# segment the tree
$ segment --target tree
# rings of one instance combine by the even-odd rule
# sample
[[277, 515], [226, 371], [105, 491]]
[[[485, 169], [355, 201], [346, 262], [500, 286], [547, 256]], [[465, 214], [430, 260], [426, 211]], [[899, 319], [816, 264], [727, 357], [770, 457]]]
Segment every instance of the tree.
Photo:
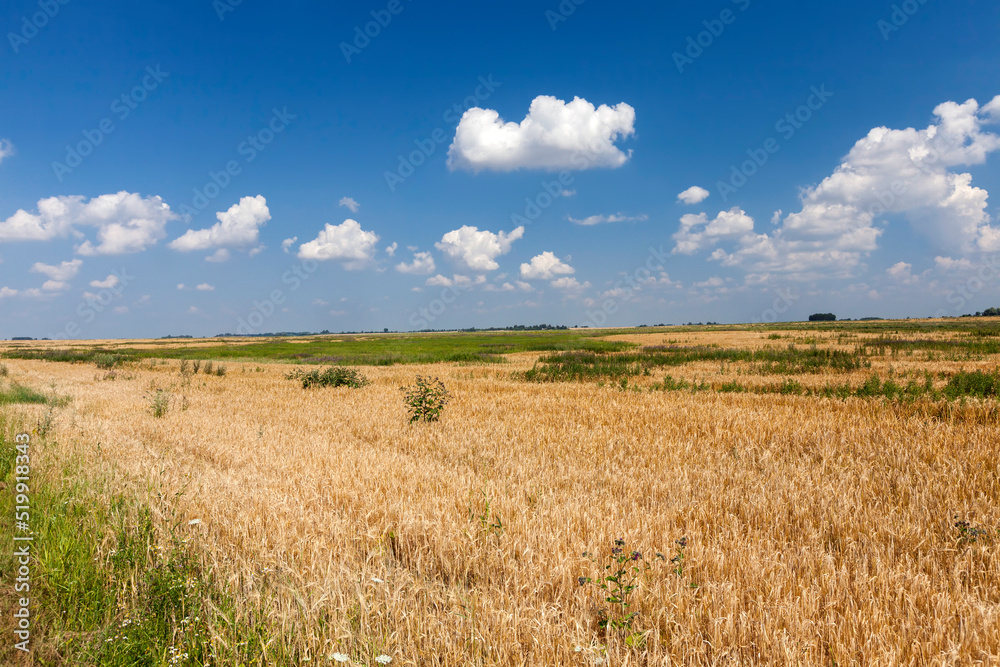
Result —
[[832, 321], [836, 321], [836, 316], [832, 313], [817, 313], [809, 316], [809, 321], [811, 322]]

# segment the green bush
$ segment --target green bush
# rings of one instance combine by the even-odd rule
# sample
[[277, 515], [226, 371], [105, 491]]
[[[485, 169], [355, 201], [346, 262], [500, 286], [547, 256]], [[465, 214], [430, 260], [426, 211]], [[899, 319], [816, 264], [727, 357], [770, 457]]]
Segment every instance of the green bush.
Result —
[[298, 369], [286, 375], [286, 379], [297, 380], [301, 382], [304, 389], [316, 387], [335, 387], [346, 386], [352, 388], [360, 388], [370, 384], [368, 378], [356, 370], [343, 367], [331, 367], [321, 371], [317, 369], [308, 372]]
[[155, 393], [149, 398], [150, 404], [150, 411], [153, 416], [157, 418], [161, 418], [167, 413], [169, 406], [170, 394], [166, 391], [158, 388]]
[[109, 371], [124, 363], [125, 359], [122, 355], [114, 354], [95, 354], [93, 360], [98, 369]]
[[419, 376], [416, 379], [416, 384], [410, 387], [402, 387], [410, 415], [410, 422], [423, 421], [438, 421], [445, 406], [450, 399], [450, 395], [441, 381], [437, 378], [431, 378]]
[[1000, 378], [996, 373], [990, 374], [980, 371], [966, 372], [962, 371], [951, 377], [943, 392], [950, 398], [970, 396], [983, 398], [998, 395], [1000, 391]]

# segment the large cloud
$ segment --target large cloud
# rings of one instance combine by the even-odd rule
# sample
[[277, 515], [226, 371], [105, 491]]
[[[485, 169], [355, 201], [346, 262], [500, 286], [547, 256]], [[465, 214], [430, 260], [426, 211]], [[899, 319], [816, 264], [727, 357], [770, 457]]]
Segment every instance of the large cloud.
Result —
[[705, 213], [693, 214], [686, 214], [680, 218], [681, 226], [679, 230], [673, 237], [676, 243], [673, 253], [692, 254], [723, 239], [737, 239], [752, 231], [754, 227], [754, 220], [737, 206], [727, 211], [723, 211], [710, 221]]
[[480, 231], [476, 226], [464, 226], [459, 229], [447, 232], [435, 246], [452, 259], [473, 271], [484, 272], [496, 270], [499, 266], [495, 258], [509, 252], [514, 241], [521, 238], [524, 232], [524, 227], [520, 226], [508, 233], [502, 231], [497, 234], [484, 230]]
[[58, 196], [40, 200], [37, 205], [38, 213], [30, 213], [22, 209], [0, 224], [0, 242], [27, 241], [45, 241], [72, 236], [79, 238], [84, 236], [78, 227], [96, 227], [98, 245], [86, 240], [75, 249], [81, 255], [138, 253], [155, 244], [166, 235], [164, 229], [167, 222], [179, 218], [159, 196], [143, 197], [138, 194], [122, 191], [115, 194], [107, 194], [88, 200], [82, 196]]
[[778, 271], [808, 275], [851, 275], [867, 254], [876, 249], [883, 230], [878, 224], [890, 216], [903, 218], [918, 232], [942, 248], [960, 254], [1000, 250], [1000, 229], [993, 227], [986, 209], [988, 192], [972, 185], [972, 175], [954, 168], [983, 164], [990, 153], [1000, 149], [1000, 136], [982, 129], [987, 125], [1000, 122], [1000, 95], [982, 108], [974, 99], [964, 103], [946, 102], [934, 108], [935, 122], [923, 130], [875, 128], [857, 142], [834, 172], [817, 185], [803, 190], [801, 210], [780, 218], [778, 230], [770, 234], [746, 234], [735, 251], [716, 250], [712, 257], [730, 266], [743, 266], [758, 271]]
[[528, 114], [521, 123], [504, 122], [497, 111], [475, 107], [468, 110], [462, 116], [448, 154], [448, 165], [451, 169], [509, 171], [525, 168], [556, 170], [565, 169], [578, 170], [599, 167], [620, 167], [631, 157], [615, 146], [615, 141], [634, 134], [635, 110], [624, 102], [611, 107], [604, 105], [596, 108], [587, 100], [577, 97], [568, 103], [551, 96], [538, 96], [532, 101]]
[[261, 194], [254, 197], [244, 197], [226, 211], [215, 213], [219, 222], [207, 229], [189, 230], [183, 235], [170, 243], [168, 247], [183, 252], [232, 247], [243, 248], [257, 245], [259, 238], [259, 228], [272, 218], [264, 198]]
[[529, 263], [522, 263], [520, 267], [520, 275], [522, 279], [527, 280], [540, 279], [551, 280], [562, 274], [564, 276], [575, 273], [573, 268], [559, 259], [551, 251], [547, 251], [532, 258]]
[[317, 238], [300, 246], [298, 256], [303, 259], [311, 259], [319, 261], [331, 260], [344, 262], [344, 268], [351, 270], [363, 268], [373, 259], [379, 237], [374, 232], [363, 230], [358, 222], [352, 219], [348, 219], [339, 225], [326, 224], [319, 234]]

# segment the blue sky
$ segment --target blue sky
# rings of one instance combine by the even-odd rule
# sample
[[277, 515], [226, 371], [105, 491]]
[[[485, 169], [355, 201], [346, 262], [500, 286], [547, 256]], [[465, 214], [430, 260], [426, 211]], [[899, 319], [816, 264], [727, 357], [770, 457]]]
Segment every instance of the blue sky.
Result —
[[724, 0], [703, 3], [511, 2], [491, 11], [465, 3], [258, 3], [232, 0], [129, 3], [11, 0], [3, 5], [0, 126], [0, 337], [100, 338], [236, 332], [443, 328], [540, 323], [575, 325], [792, 320], [831, 310], [842, 317], [956, 315], [1000, 304], [1000, 220], [988, 193], [1000, 185], [999, 5], [973, 1], [797, 3]]

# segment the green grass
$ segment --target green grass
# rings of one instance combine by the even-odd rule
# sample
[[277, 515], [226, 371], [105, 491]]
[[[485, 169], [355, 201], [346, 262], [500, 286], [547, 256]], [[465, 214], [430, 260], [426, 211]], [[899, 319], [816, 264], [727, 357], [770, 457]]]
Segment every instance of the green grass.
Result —
[[843, 351], [818, 349], [814, 347], [802, 348], [791, 345], [784, 349], [769, 349], [753, 350], [707, 347], [681, 347], [653, 346], [631, 351], [614, 353], [578, 351], [552, 354], [541, 357], [531, 370], [515, 375], [521, 379], [534, 382], [614, 380], [646, 374], [657, 368], [686, 365], [693, 362], [706, 361], [723, 363], [744, 362], [752, 364], [755, 371], [781, 375], [822, 372], [827, 369], [846, 372], [869, 366], [869, 362], [861, 355]]
[[[132, 666], [225, 664], [230, 665], [300, 664], [299, 656], [285, 654], [276, 631], [244, 618], [222, 582], [198, 563], [195, 532], [187, 524], [174, 520], [170, 526], [157, 526], [148, 507], [83, 476], [72, 464], [61, 470], [43, 470], [45, 439], [34, 437], [29, 446], [30, 466], [29, 521], [33, 536], [30, 581], [31, 618], [30, 643], [34, 664]], [[11, 547], [0, 551], [0, 602], [7, 611], [0, 622], [0, 630], [8, 640], [0, 644], [0, 664], [14, 664], [20, 653], [13, 645], [13, 610], [21, 593], [14, 593], [15, 561]], [[0, 411], [0, 481], [14, 489], [16, 451], [12, 435], [22, 426], [8, 412]], [[14, 493], [0, 493], [0, 538], [8, 547], [14, 543], [15, 527]]]
[[6, 387], [0, 387], [0, 405], [21, 404], [47, 404], [54, 401], [53, 397], [45, 395], [25, 386], [16, 383], [12, 383]]
[[8, 358], [34, 359], [80, 363], [96, 363], [114, 355], [117, 365], [146, 358], [238, 360], [262, 362], [272, 361], [307, 364], [388, 366], [397, 364], [458, 363], [502, 363], [506, 354], [521, 352], [549, 352], [569, 350], [584, 350], [600, 352], [624, 350], [634, 346], [627, 343], [604, 341], [595, 337], [607, 335], [608, 331], [542, 331], [538, 332], [475, 332], [330, 336], [316, 336], [292, 339], [275, 337], [243, 344], [223, 339], [216, 344], [193, 348], [158, 346], [152, 349], [120, 348], [113, 350], [96, 348], [92, 351], [68, 349], [45, 349], [26, 346], [8, 350], [3, 355]]

